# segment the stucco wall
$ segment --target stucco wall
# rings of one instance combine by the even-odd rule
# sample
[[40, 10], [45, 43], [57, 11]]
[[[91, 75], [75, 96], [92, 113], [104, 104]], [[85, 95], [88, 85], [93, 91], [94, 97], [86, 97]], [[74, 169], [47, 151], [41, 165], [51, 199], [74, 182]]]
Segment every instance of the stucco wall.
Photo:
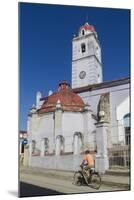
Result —
[[[91, 107], [90, 107], [93, 111], [96, 116], [97, 114], [97, 107], [100, 97], [101, 94], [109, 92], [110, 94], [110, 110], [111, 124], [112, 140], [113, 143], [118, 143], [119, 138], [118, 135], [118, 129], [117, 112], [119, 106], [123, 103], [125, 99], [128, 99], [127, 103], [129, 100], [129, 97], [130, 93], [129, 88], [129, 84], [123, 84], [125, 85], [120, 85], [118, 86], [101, 89], [85, 92], [79, 94], [87, 104], [87, 101]], [[122, 111], [123, 113], [126, 112], [126, 114], [130, 112], [130, 107], [128, 106], [124, 107], [121, 108], [123, 109]], [[127, 105], [129, 104], [125, 104]]]
[[81, 132], [83, 135], [83, 115], [82, 113], [64, 112], [62, 115], [62, 132], [63, 136], [65, 139], [65, 152], [73, 152], [73, 137], [76, 131], [77, 132]]
[[75, 133], [73, 132], [79, 131], [77, 132], [81, 132], [85, 131], [83, 129], [83, 115], [82, 113], [78, 113], [77, 111], [77, 113], [69, 112], [64, 112], [62, 116], [62, 128], [64, 136], [72, 135]]
[[38, 114], [33, 115], [29, 123], [30, 123], [30, 128], [28, 138], [29, 142], [32, 142], [30, 141], [35, 140], [36, 142], [36, 146], [40, 151], [41, 141], [44, 138], [48, 138], [49, 140], [49, 149], [51, 153], [53, 149], [53, 140], [52, 140], [54, 133], [54, 123], [53, 114], [51, 113], [49, 114], [45, 114], [41, 116], [37, 115]]
[[127, 96], [124, 100], [124, 101], [121, 102], [118, 106], [116, 110], [117, 120], [122, 120], [125, 115], [129, 113], [128, 112], [130, 108], [130, 101], [128, 97]]
[[[93, 149], [95, 149], [95, 141], [96, 143], [95, 132], [96, 128], [94, 123], [96, 122], [92, 117], [90, 112], [78, 113], [64, 112], [62, 116], [62, 133], [65, 139], [65, 151], [68, 152], [73, 151], [74, 134], [77, 132], [80, 132], [83, 136], [83, 140], [84, 142], [83, 151], [87, 146]], [[87, 144], [88, 142], [88, 146]]]
[[[85, 37], [81, 37], [76, 39], [78, 40], [73, 40], [72, 45], [72, 88], [80, 87], [95, 83], [102, 82], [102, 77], [101, 58], [101, 50], [97, 40], [96, 39], [93, 34], [90, 34]], [[79, 75], [81, 71], [85, 71], [86, 73], [86, 75], [84, 79], [80, 79]], [[81, 47], [82, 44], [85, 44], [85, 52], [82, 52]]]
[[34, 156], [29, 159], [29, 166], [35, 167], [39, 167], [49, 169], [68, 170], [72, 170], [70, 171], [74, 170], [74, 171], [80, 168], [79, 167], [81, 161], [83, 157], [82, 155], [66, 155], [64, 156], [46, 156], [42, 157], [38, 156]]

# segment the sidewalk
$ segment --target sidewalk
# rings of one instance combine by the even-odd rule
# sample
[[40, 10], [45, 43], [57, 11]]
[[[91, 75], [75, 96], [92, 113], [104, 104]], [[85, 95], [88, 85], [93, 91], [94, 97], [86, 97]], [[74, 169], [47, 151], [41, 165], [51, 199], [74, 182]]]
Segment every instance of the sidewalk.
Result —
[[[102, 184], [109, 186], [117, 186], [122, 188], [125, 189], [129, 190], [130, 188], [130, 178], [129, 173], [128, 171], [116, 170], [108, 170], [106, 174], [101, 176], [102, 180]], [[54, 177], [58, 179], [65, 180], [67, 180], [72, 181], [73, 179], [74, 172], [72, 171], [65, 171], [49, 169], [45, 169], [33, 167], [23, 167], [20, 169], [20, 173], [27, 174], [33, 174], [38, 176], [39, 175], [47, 177]]]

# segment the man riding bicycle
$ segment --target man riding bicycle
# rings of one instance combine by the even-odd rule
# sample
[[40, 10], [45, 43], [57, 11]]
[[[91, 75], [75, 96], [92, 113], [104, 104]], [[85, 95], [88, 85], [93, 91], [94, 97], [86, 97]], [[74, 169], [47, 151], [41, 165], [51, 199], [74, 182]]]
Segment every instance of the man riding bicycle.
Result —
[[86, 150], [84, 154], [84, 157], [80, 165], [80, 166], [82, 170], [79, 170], [74, 173], [74, 184], [79, 185], [81, 185], [86, 182], [87, 185], [95, 189], [99, 189], [101, 185], [101, 178], [98, 172], [97, 172], [93, 169], [91, 168], [94, 168], [94, 161], [93, 157], [90, 152], [89, 150]]
[[88, 174], [89, 173], [90, 173], [92, 167], [93, 169], [94, 165], [94, 160], [92, 156], [93, 155], [91, 155], [89, 150], [86, 150], [84, 154], [84, 158], [80, 165], [80, 166], [86, 170]]

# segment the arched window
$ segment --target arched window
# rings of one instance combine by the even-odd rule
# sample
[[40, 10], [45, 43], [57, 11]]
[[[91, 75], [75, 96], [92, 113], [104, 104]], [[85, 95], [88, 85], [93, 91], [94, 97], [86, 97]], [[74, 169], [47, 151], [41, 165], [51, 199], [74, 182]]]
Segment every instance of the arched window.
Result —
[[83, 28], [82, 33], [82, 35], [85, 35], [85, 30]]
[[125, 131], [125, 141], [126, 145], [130, 145], [130, 113], [126, 114], [123, 118], [123, 122]]
[[45, 155], [48, 154], [49, 150], [49, 139], [48, 138], [44, 138], [44, 151]]
[[85, 43], [82, 43], [81, 46], [81, 51], [83, 54], [86, 50], [86, 46]]
[[62, 155], [60, 154], [64, 153], [64, 137], [62, 135], [58, 135], [56, 138], [56, 155]]
[[81, 132], [75, 132], [73, 140], [73, 152], [74, 154], [78, 154], [82, 151], [83, 143], [83, 136]]
[[43, 156], [48, 154], [49, 152], [49, 139], [48, 138], [45, 138], [41, 139], [41, 155]]
[[126, 114], [123, 118], [123, 121], [124, 127], [130, 127], [130, 113]]

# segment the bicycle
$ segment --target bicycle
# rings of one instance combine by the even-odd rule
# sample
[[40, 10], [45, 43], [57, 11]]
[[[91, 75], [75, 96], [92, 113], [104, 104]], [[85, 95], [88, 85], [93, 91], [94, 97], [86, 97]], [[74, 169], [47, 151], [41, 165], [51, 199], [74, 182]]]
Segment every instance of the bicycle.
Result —
[[88, 171], [86, 166], [80, 166], [81, 168], [81, 170], [76, 171], [74, 174], [73, 180], [74, 180], [73, 182], [74, 184], [79, 186], [85, 184], [85, 183], [90, 187], [95, 189], [99, 189], [101, 185], [101, 177], [98, 172], [96, 172], [94, 168], [92, 168], [89, 170]]

